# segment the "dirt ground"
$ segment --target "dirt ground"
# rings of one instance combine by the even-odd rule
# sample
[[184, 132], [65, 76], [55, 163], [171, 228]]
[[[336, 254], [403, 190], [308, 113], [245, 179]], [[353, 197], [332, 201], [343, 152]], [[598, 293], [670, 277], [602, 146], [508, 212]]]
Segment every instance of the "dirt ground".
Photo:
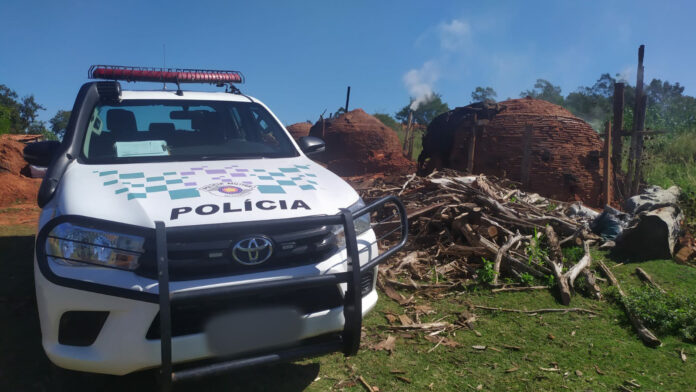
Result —
[[[17, 140], [19, 135], [2, 135], [0, 138], [0, 211], [2, 211], [0, 224], [6, 224], [4, 215], [19, 213], [19, 217], [8, 218], [12, 221], [22, 218], [20, 217], [28, 212], [25, 206], [17, 207], [21, 205], [35, 203], [41, 179], [29, 178], [29, 168], [27, 163], [23, 157], [23, 149], [25, 144]], [[9, 208], [13, 210], [4, 211]]]

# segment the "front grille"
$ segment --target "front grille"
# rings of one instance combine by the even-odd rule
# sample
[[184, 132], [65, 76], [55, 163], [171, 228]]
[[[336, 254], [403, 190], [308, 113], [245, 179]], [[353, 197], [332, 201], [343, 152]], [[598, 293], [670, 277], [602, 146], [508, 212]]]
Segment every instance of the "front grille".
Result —
[[[338, 307], [343, 305], [343, 297], [337, 285], [316, 288], [295, 290], [265, 295], [260, 294], [222, 299], [207, 299], [203, 301], [191, 301], [187, 303], [181, 303], [173, 302], [171, 306], [172, 336], [175, 337], [203, 332], [206, 323], [212, 317], [236, 310], [269, 307], [293, 307], [303, 314], [307, 314]], [[147, 333], [146, 338], [151, 340], [160, 338], [159, 313], [153, 321]]]
[[[328, 227], [294, 227], [289, 232], [287, 223], [280, 225], [258, 223], [253, 226], [247, 225], [243, 228], [221, 230], [213, 228], [207, 229], [198, 229], [194, 232], [172, 228], [167, 230], [169, 269], [170, 280], [177, 281], [252, 273], [319, 263], [337, 251], [336, 238]], [[253, 235], [262, 235], [271, 239], [273, 244], [273, 253], [270, 259], [261, 264], [251, 266], [240, 264], [233, 259], [231, 249], [238, 241]], [[154, 249], [150, 249], [144, 255], [137, 273], [155, 279], [157, 278], [157, 269], [154, 257]]]

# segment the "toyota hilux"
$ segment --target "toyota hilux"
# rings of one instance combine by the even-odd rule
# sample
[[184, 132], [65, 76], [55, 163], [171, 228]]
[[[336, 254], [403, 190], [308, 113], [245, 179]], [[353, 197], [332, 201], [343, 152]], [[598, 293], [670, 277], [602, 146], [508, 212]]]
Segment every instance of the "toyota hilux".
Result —
[[[366, 204], [346, 182], [309, 158], [325, 149], [322, 139], [307, 136], [296, 143], [264, 103], [238, 91], [244, 76], [235, 71], [182, 70], [93, 65], [88, 74], [93, 80], [80, 88], [62, 142], [40, 142], [25, 147], [25, 157], [31, 164], [48, 167], [37, 198], [42, 209], [35, 246], [35, 288], [44, 350], [51, 361], [60, 368], [121, 376], [141, 369], [160, 368], [164, 390], [174, 381], [253, 366], [314, 356], [339, 351], [351, 356], [359, 347], [362, 316], [376, 305], [376, 267], [405, 243], [407, 232], [406, 214], [398, 198], [389, 197]], [[169, 83], [176, 90], [122, 91], [120, 81]], [[182, 91], [182, 83], [209, 83], [225, 88], [225, 92]], [[386, 217], [380, 225], [389, 229], [385, 248], [370, 223], [377, 216]]]

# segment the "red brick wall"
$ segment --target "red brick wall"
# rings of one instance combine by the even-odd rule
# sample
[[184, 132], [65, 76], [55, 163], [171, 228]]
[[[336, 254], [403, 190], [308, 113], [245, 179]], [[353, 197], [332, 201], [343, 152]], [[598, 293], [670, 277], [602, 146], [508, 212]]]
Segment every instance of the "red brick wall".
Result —
[[[530, 169], [528, 190], [545, 196], [564, 201], [580, 200], [591, 206], [601, 206], [602, 169], [603, 163], [601, 157], [603, 143], [597, 132], [588, 124], [561, 107], [542, 100], [528, 98], [500, 102], [507, 108], [496, 115], [477, 135], [474, 165], [474, 172], [504, 177], [519, 182], [521, 178], [521, 166], [524, 146], [523, 141], [525, 125], [531, 123], [532, 129]], [[466, 168], [466, 153], [470, 128], [456, 132], [450, 163], [455, 168], [462, 169]]]

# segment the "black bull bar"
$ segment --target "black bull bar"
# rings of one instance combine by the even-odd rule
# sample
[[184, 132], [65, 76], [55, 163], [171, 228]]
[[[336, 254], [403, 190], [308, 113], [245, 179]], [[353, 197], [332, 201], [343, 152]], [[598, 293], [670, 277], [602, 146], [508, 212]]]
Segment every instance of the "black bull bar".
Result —
[[[177, 292], [169, 292], [169, 281], [166, 228], [162, 221], [155, 222], [157, 264], [159, 288], [161, 350], [161, 364], [160, 373], [162, 391], [169, 391], [174, 382], [205, 377], [254, 366], [285, 362], [341, 351], [347, 356], [355, 354], [359, 350], [362, 321], [362, 299], [360, 285], [362, 275], [384, 261], [402, 247], [407, 240], [408, 228], [407, 216], [404, 206], [396, 196], [389, 196], [378, 200], [354, 212], [344, 209], [339, 214], [330, 216], [312, 216], [292, 219], [293, 223], [319, 226], [330, 225], [342, 225], [344, 229], [348, 268], [346, 272], [217, 287]], [[346, 282], [347, 286], [343, 301], [344, 328], [337, 338], [329, 341], [269, 352], [254, 356], [234, 359], [173, 371], [172, 362], [172, 331], [171, 306], [173, 302], [203, 300], [213, 298], [225, 298], [262, 293], [280, 292], [301, 288], [311, 288], [334, 285]], [[354, 219], [372, 212], [392, 203], [397, 211], [379, 223], [398, 226], [379, 238], [382, 239], [400, 230], [401, 237], [398, 243], [358, 268], [359, 264], [359, 252], [357, 238], [354, 226]], [[391, 220], [398, 212], [399, 221]]]

